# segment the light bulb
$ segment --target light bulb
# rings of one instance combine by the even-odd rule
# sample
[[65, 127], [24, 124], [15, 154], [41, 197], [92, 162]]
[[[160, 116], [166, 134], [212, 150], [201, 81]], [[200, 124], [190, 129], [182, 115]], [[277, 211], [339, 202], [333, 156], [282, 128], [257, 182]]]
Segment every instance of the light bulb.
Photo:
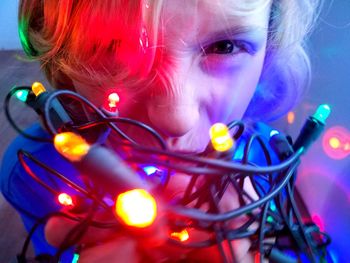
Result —
[[288, 124], [293, 124], [295, 120], [295, 113], [291, 111], [289, 112], [288, 112], [287, 116], [287, 120]]
[[154, 221], [157, 215], [157, 205], [155, 200], [151, 194], [146, 191], [142, 189], [132, 189], [134, 190], [127, 191], [123, 193], [118, 195], [115, 206], [116, 213], [123, 221], [126, 225], [140, 228], [144, 228], [150, 226]]
[[23, 102], [26, 102], [29, 92], [30, 91], [23, 89], [25, 90], [20, 90], [16, 91], [15, 96], [16, 94], [17, 99], [18, 99]]
[[336, 137], [331, 137], [329, 140], [329, 144], [331, 147], [331, 148], [335, 149], [339, 148], [341, 144], [339, 139]]
[[34, 82], [32, 85], [32, 90], [35, 95], [38, 96], [42, 93], [46, 91], [46, 90], [42, 83], [38, 82]]
[[58, 199], [59, 203], [63, 206], [72, 206], [74, 205], [73, 200], [71, 196], [65, 193], [62, 193], [58, 195]]
[[324, 124], [327, 119], [329, 116], [331, 112], [330, 106], [326, 104], [323, 104], [319, 106], [313, 116], [314, 118], [318, 120]]
[[213, 146], [216, 151], [223, 152], [227, 151], [233, 147], [234, 143], [233, 139], [232, 138], [229, 133], [228, 127], [225, 124], [221, 123], [217, 123], [213, 125], [212, 125], [209, 132], [211, 140]]
[[115, 112], [117, 111], [117, 105], [120, 100], [119, 95], [115, 92], [108, 94], [107, 102], [108, 100], [107, 107], [108, 105], [107, 109], [108, 111]]
[[70, 132], [62, 132], [64, 133], [57, 134], [54, 138], [54, 145], [57, 151], [62, 155], [71, 161], [80, 161], [88, 152], [90, 148], [90, 146], [80, 135]]
[[177, 232], [173, 232], [169, 235], [172, 237], [177, 239], [182, 242], [184, 242], [188, 240], [189, 238], [189, 234], [187, 230], [185, 229], [181, 230], [183, 231]]

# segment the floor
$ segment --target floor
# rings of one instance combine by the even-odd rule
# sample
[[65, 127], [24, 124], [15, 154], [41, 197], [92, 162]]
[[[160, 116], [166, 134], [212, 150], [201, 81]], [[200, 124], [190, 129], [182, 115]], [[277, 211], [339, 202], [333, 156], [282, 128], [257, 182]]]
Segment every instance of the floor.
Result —
[[[31, 85], [32, 82], [36, 81], [40, 81], [47, 85], [45, 78], [41, 72], [38, 63], [28, 61], [24, 56], [24, 54], [18, 51], [0, 51], [0, 136], [0, 159], [1, 161], [5, 150], [11, 141], [16, 137], [17, 133], [9, 124], [5, 116], [3, 106], [5, 97], [12, 87], [16, 85]], [[17, 253], [19, 253], [21, 249], [26, 236], [26, 233], [22, 225], [19, 217], [15, 211], [4, 199], [0, 193], [0, 263], [13, 262]], [[16, 103], [11, 100], [10, 109], [11, 114], [20, 127], [26, 127], [36, 120], [36, 116], [28, 108], [17, 102]]]

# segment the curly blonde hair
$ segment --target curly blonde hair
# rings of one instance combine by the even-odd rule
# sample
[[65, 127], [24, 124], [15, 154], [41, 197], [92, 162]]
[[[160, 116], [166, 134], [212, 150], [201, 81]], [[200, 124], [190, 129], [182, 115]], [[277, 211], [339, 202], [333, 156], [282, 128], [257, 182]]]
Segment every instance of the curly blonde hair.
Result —
[[[21, 0], [19, 8], [19, 30], [21, 42], [25, 52], [32, 59], [40, 61], [48, 79], [55, 88], [71, 88], [61, 84], [68, 83], [70, 79], [89, 84], [93, 83], [97, 87], [111, 86], [122, 82], [126, 86], [132, 87], [136, 85], [140, 76], [147, 75], [150, 71], [156, 55], [156, 47], [158, 43], [158, 33], [162, 23], [161, 12], [163, 0], [142, 0], [138, 1], [118, 0], [64, 0], [60, 1], [52, 0]], [[318, 0], [246, 0], [246, 5], [236, 6], [235, 11], [237, 15], [243, 15], [271, 1], [271, 11], [268, 34], [267, 49], [264, 67], [258, 87], [244, 117], [256, 119], [271, 119], [280, 116], [292, 107], [298, 100], [310, 81], [311, 74], [309, 57], [305, 51], [305, 39], [314, 23], [318, 8]], [[127, 60], [119, 58], [131, 57]]]

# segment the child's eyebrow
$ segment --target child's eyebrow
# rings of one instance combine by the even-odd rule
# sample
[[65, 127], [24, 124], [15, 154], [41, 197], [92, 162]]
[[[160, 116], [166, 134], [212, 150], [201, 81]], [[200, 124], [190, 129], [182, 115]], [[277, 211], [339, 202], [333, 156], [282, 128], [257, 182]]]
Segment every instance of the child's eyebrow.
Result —
[[229, 27], [222, 30], [215, 31], [211, 32], [204, 32], [200, 33], [198, 39], [203, 44], [216, 40], [239, 37], [246, 38], [249, 40], [253, 40], [257, 42], [266, 40], [265, 39], [267, 34], [267, 30], [261, 27], [255, 26], [232, 26], [234, 27]]

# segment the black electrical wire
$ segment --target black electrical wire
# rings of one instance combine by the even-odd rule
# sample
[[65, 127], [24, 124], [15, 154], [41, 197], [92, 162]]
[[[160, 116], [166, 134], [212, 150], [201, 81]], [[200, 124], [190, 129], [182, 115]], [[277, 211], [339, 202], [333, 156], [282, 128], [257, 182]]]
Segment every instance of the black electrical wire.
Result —
[[20, 263], [24, 263], [27, 262], [26, 255], [29, 247], [30, 241], [33, 235], [40, 225], [44, 224], [45, 223], [51, 218], [55, 216], [61, 216], [65, 217], [66, 215], [65, 213], [59, 212], [52, 212], [38, 219], [37, 220], [29, 231], [21, 250], [21, 252], [17, 257], [17, 258]]
[[95, 214], [97, 211], [98, 204], [95, 200], [89, 209], [89, 210], [86, 216], [75, 226], [69, 231], [63, 240], [63, 241], [60, 245], [54, 257], [58, 261], [64, 251], [65, 251], [70, 247], [78, 243], [83, 236], [91, 224], [92, 219]]
[[[187, 248], [202, 247], [217, 245], [223, 261], [236, 258], [230, 241], [241, 238], [250, 238], [256, 241], [261, 258], [271, 249], [270, 243], [264, 243], [265, 237], [273, 237], [285, 227], [299, 248], [303, 250], [304, 245], [300, 241], [306, 244], [306, 253], [311, 260], [315, 262], [317, 252], [321, 249], [324, 256], [324, 249], [331, 239], [325, 234], [318, 232], [319, 242], [311, 240], [311, 235], [316, 231], [304, 225], [293, 195], [295, 174], [303, 148], [294, 153], [287, 159], [277, 164], [272, 164], [272, 159], [266, 144], [260, 135], [253, 133], [247, 138], [241, 163], [231, 161], [233, 151], [226, 154], [216, 154], [210, 145], [203, 153], [189, 155], [168, 151], [164, 140], [154, 129], [138, 121], [126, 118], [108, 116], [85, 98], [71, 91], [57, 91], [52, 93], [47, 97], [42, 114], [43, 123], [52, 136], [62, 131], [56, 129], [50, 118], [49, 110], [54, 99], [60, 96], [66, 96], [79, 102], [94, 112], [94, 119], [78, 125], [74, 123], [64, 126], [63, 130], [71, 130], [77, 132], [92, 129], [99, 125], [106, 125], [120, 137], [114, 149], [117, 153], [127, 151], [126, 161], [130, 164], [137, 166], [141, 164], [152, 163], [165, 170], [165, 183], [158, 185], [162, 191], [166, 191], [171, 174], [182, 171], [191, 177], [180, 200], [173, 205], [166, 206], [166, 212], [178, 219], [183, 219], [180, 224], [213, 234], [211, 238], [202, 241], [183, 244], [171, 239], [167, 241]], [[42, 163], [27, 152], [20, 150], [19, 155], [20, 162], [33, 179], [55, 195], [57, 191], [45, 183], [33, 173], [28, 164], [25, 163], [24, 156], [84, 196], [92, 200], [93, 205], [100, 206], [105, 204], [104, 209], [110, 208], [102, 200], [103, 192], [98, 189], [96, 194], [94, 185], [85, 184], [88, 189], [84, 189], [56, 171]], [[121, 226], [116, 223], [95, 222], [91, 219], [96, 211], [91, 211], [84, 217], [73, 217], [78, 223], [67, 236], [66, 241], [59, 249], [56, 255], [58, 257], [67, 247], [75, 244], [90, 225], [103, 228], [116, 228]], [[118, 127], [119, 123], [137, 126], [152, 136], [159, 144], [159, 148], [146, 147], [137, 143]], [[237, 193], [241, 207], [221, 212], [220, 202], [230, 186]], [[18, 87], [8, 94], [5, 101], [5, 110], [10, 123], [18, 132], [27, 136], [14, 122], [9, 112], [9, 102], [12, 95], [24, 88], [29, 91], [30, 87]], [[239, 140], [247, 129], [241, 121], [235, 121], [228, 124], [234, 140]], [[253, 144], [256, 140], [266, 164], [262, 166], [249, 161]], [[229, 226], [229, 222], [235, 218], [245, 215], [249, 218], [243, 225], [233, 228]], [[258, 197], [256, 201], [245, 189], [247, 179]], [[222, 246], [224, 242], [228, 242], [230, 256], [227, 255]], [[276, 211], [270, 211], [270, 202], [275, 202]], [[272, 216], [274, 221], [267, 224], [267, 216]], [[257, 229], [250, 229], [254, 223], [258, 223]], [[53, 142], [45, 139], [44, 142]]]
[[[47, 99], [45, 103], [44, 110], [44, 118], [45, 122], [44, 123], [48, 130], [53, 135], [57, 133], [57, 132], [50, 120], [49, 111], [52, 102], [56, 97], [64, 95], [76, 99], [94, 111], [100, 118], [96, 123], [105, 122], [124, 139], [134, 144], [139, 144], [136, 142], [123, 132], [115, 125], [112, 123], [117, 122], [126, 123], [138, 126], [142, 128], [146, 131], [152, 134], [157, 140], [162, 148], [167, 149], [166, 144], [162, 138], [155, 130], [148, 126], [140, 122], [127, 118], [116, 118], [106, 117], [104, 113], [88, 100], [82, 96], [78, 94], [71, 91], [65, 90], [61, 90], [52, 93]], [[87, 125], [89, 126], [95, 124], [92, 122]]]
[[260, 256], [260, 262], [263, 262], [264, 253], [263, 246], [263, 241], [265, 234], [265, 227], [267, 216], [267, 212], [269, 208], [270, 202], [269, 200], [263, 207], [262, 210], [261, 219], [259, 228], [258, 243], [258, 248]]
[[13, 119], [11, 114], [10, 111], [10, 101], [13, 95], [22, 90], [31, 91], [31, 87], [25, 86], [17, 86], [13, 88], [12, 88], [10, 92], [7, 95], [4, 102], [4, 111], [7, 119], [10, 125], [20, 134], [24, 137], [28, 139], [40, 142], [52, 143], [52, 139], [45, 138], [33, 136], [32, 135], [25, 132], [19, 127]]
[[45, 183], [38, 177], [36, 175], [25, 161], [23, 157], [25, 156], [27, 158], [37, 165], [51, 174], [63, 182], [68, 186], [86, 197], [90, 199], [95, 200], [105, 209], [109, 211], [109, 208], [105, 202], [97, 198], [96, 196], [92, 195], [87, 191], [86, 190], [55, 170], [41, 162], [32, 155], [26, 151], [20, 150], [18, 152], [18, 158], [20, 162], [20, 163], [27, 173], [29, 175], [38, 183], [46, 189], [55, 196], [57, 196], [60, 192], [54, 189], [47, 184]]
[[308, 250], [307, 249], [307, 253], [310, 257], [310, 260], [312, 260], [312, 262], [317, 262], [317, 260], [313, 250], [314, 250], [312, 245], [310, 242], [309, 238], [306, 233], [304, 226], [303, 221], [300, 214], [298, 209], [294, 201], [294, 198], [292, 198], [293, 193], [292, 192], [290, 184], [288, 184], [287, 187], [287, 194], [290, 196], [289, 201], [291, 203], [291, 207], [293, 212], [295, 216], [301, 232], [307, 246]]
[[253, 210], [257, 208], [278, 194], [280, 190], [284, 188], [293, 174], [298, 163], [291, 166], [285, 177], [279, 185], [262, 198], [252, 203], [251, 203], [244, 207], [236, 210], [220, 214], [220, 215], [205, 213], [192, 209], [187, 209], [179, 207], [174, 208], [170, 209], [171, 212], [177, 215], [183, 216], [194, 220], [215, 221], [213, 222], [220, 221], [224, 221], [241, 215]]

